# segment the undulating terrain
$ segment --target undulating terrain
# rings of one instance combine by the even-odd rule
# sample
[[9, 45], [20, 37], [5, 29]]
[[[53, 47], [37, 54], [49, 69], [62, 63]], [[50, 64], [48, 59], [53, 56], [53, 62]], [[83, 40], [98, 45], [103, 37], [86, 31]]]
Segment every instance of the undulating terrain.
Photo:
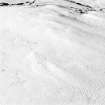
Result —
[[105, 105], [105, 15], [104, 6], [105, 2], [101, 0], [64, 0], [38, 0], [34, 1], [30, 0], [0, 0], [0, 105]]

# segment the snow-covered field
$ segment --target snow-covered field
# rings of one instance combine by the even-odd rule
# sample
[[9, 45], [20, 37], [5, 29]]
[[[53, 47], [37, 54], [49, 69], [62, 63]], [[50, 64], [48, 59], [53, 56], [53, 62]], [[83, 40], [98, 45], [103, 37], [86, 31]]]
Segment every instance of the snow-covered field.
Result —
[[0, 105], [104, 105], [105, 101], [105, 40], [105, 33], [104, 16], [96, 15], [96, 13], [91, 13], [91, 15], [87, 14], [83, 15], [73, 14], [69, 14], [69, 12], [62, 8], [54, 6], [48, 6], [36, 8], [26, 6], [14, 6], [12, 7], [1, 7], [0, 10]]

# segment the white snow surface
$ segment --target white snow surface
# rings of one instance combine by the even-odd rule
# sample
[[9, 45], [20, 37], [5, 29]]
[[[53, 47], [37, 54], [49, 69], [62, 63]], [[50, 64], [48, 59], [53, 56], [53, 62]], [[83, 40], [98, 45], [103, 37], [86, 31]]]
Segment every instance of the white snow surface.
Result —
[[93, 24], [89, 19], [94, 19], [93, 15], [91, 16], [84, 16], [76, 17], [71, 14], [69, 18], [61, 17], [57, 12], [52, 11], [56, 9], [59, 13], [69, 14], [64, 10], [60, 11], [60, 9], [53, 6], [47, 6], [43, 8], [42, 7], [38, 8], [24, 7], [1, 7], [0, 10], [0, 71], [0, 105], [104, 105], [105, 103], [105, 43], [104, 36], [105, 30], [105, 25], [101, 23], [105, 19], [100, 20], [99, 17], [95, 18], [99, 23]]
[[27, 2], [32, 2], [34, 0], [0, 0], [0, 3], [4, 2], [9, 3], [19, 3], [24, 2], [22, 3], [29, 1]]

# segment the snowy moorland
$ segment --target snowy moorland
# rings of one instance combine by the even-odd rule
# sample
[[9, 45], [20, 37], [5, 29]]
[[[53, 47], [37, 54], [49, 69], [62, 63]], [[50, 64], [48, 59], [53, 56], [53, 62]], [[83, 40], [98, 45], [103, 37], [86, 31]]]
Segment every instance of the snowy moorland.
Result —
[[100, 6], [96, 6], [96, 8], [88, 3], [88, 7], [84, 0], [78, 0], [74, 2], [68, 0], [62, 1], [64, 0], [53, 1], [49, 0], [46, 3], [45, 0], [41, 0], [37, 1], [37, 4], [28, 2], [23, 4], [19, 4], [8, 0], [4, 0], [9, 5], [2, 5], [2, 0], [1, 0], [0, 9], [0, 105], [104, 105], [105, 103], [105, 41], [105, 14], [103, 8], [100, 8]]

